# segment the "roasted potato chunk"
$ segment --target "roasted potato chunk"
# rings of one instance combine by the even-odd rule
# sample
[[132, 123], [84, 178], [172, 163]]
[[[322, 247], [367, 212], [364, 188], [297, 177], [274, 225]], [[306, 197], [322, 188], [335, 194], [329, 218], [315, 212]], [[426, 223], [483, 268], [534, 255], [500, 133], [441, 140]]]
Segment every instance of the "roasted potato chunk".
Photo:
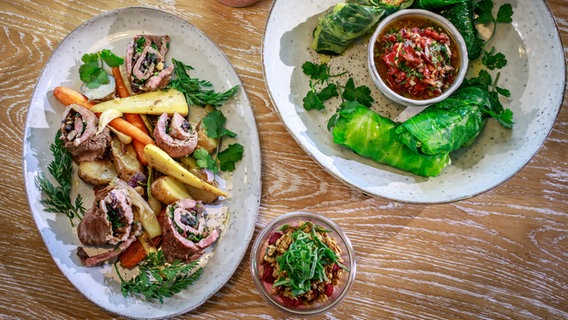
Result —
[[85, 182], [94, 186], [105, 186], [109, 184], [113, 178], [118, 176], [116, 169], [112, 161], [108, 160], [96, 160], [92, 161], [87, 161], [79, 163], [78, 172], [78, 176]]
[[138, 172], [144, 173], [144, 168], [138, 159], [134, 147], [130, 144], [124, 144], [117, 138], [113, 138], [111, 142], [111, 147], [113, 162], [117, 172], [120, 179], [127, 182]]
[[162, 204], [168, 205], [173, 203], [181, 199], [192, 199], [191, 195], [190, 195], [186, 189], [186, 185], [181, 182], [170, 176], [162, 176], [157, 179], [153, 182], [151, 186], [151, 190], [152, 196], [159, 200]]

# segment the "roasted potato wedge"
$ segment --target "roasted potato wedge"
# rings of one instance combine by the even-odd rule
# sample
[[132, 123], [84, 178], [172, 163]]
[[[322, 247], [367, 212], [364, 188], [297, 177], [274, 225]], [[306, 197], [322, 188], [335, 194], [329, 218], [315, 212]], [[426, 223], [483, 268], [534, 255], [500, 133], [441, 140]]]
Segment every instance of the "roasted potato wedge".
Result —
[[191, 195], [190, 195], [186, 189], [186, 185], [174, 178], [170, 176], [162, 176], [157, 179], [152, 183], [151, 188], [151, 192], [153, 197], [159, 200], [162, 204], [168, 205], [173, 203], [181, 199], [192, 199]]
[[114, 178], [118, 176], [116, 169], [112, 161], [108, 160], [96, 160], [92, 161], [80, 162], [78, 169], [78, 176], [85, 182], [94, 186], [105, 186], [109, 184], [112, 180]]
[[129, 181], [136, 173], [140, 172], [144, 173], [144, 168], [138, 159], [134, 147], [130, 144], [124, 144], [117, 138], [113, 138], [111, 142], [111, 147], [113, 162], [119, 177], [124, 181]]

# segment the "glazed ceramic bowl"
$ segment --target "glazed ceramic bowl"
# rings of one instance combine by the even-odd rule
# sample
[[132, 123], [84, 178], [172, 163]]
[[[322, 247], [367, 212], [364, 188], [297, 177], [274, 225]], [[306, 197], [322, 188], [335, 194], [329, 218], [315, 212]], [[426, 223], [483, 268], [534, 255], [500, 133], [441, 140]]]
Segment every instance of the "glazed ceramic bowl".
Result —
[[[314, 315], [323, 313], [331, 309], [341, 302], [348, 293], [355, 278], [356, 268], [355, 255], [351, 245], [350, 241], [342, 230], [332, 221], [318, 214], [305, 212], [291, 212], [278, 217], [268, 224], [265, 228], [261, 230], [255, 241], [252, 249], [251, 268], [253, 279], [258, 290], [263, 298], [271, 305], [288, 314], [299, 315]], [[337, 284], [332, 286], [332, 290], [326, 292], [326, 297], [324, 301], [313, 303], [301, 303], [285, 298], [278, 294], [274, 293], [273, 283], [263, 278], [264, 273], [267, 267], [264, 258], [270, 243], [274, 244], [274, 235], [279, 233], [284, 225], [292, 226], [296, 228], [306, 222], [310, 222], [329, 231], [328, 235], [335, 239], [337, 245], [340, 249], [341, 264], [345, 267], [341, 273]]]
[[[368, 67], [372, 80], [383, 94], [391, 100], [402, 105], [416, 107], [422, 107], [430, 105], [443, 100], [450, 96], [461, 84], [465, 77], [468, 67], [467, 49], [464, 39], [452, 23], [443, 17], [435, 13], [426, 10], [416, 9], [406, 9], [390, 15], [379, 24], [370, 39], [367, 53]], [[385, 63], [379, 59], [375, 59], [378, 43], [385, 32], [389, 32], [395, 26], [403, 24], [411, 26], [415, 23], [421, 24], [424, 23], [431, 24], [442, 29], [449, 37], [450, 41], [454, 43], [457, 53], [457, 58], [455, 64], [456, 74], [452, 82], [449, 87], [444, 89], [441, 94], [431, 98], [417, 99], [403, 95], [388, 85], [385, 76], [386, 71], [379, 72], [379, 64]]]

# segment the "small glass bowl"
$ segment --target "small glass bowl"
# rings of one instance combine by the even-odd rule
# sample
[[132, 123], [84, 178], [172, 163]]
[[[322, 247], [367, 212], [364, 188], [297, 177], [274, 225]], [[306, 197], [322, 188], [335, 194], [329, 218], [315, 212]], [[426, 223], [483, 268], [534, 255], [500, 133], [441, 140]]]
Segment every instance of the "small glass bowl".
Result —
[[[291, 212], [278, 217], [268, 224], [265, 228], [261, 230], [253, 245], [251, 253], [251, 269], [253, 280], [258, 290], [267, 302], [278, 309], [287, 313], [297, 315], [315, 315], [328, 311], [337, 305], [348, 293], [355, 278], [356, 270], [355, 254], [351, 245], [350, 241], [341, 229], [332, 221], [320, 215], [306, 212]], [[334, 286], [333, 293], [323, 302], [308, 305], [304, 304], [293, 306], [284, 302], [281, 297], [272, 293], [273, 287], [271, 283], [265, 282], [261, 279], [263, 268], [264, 256], [267, 249], [269, 240], [274, 233], [278, 232], [281, 227], [285, 225], [297, 227], [304, 222], [309, 222], [329, 230], [329, 235], [335, 239], [337, 244], [341, 249], [340, 256], [342, 260], [342, 264], [349, 269], [342, 272], [338, 285]]]
[[[368, 67], [372, 79], [381, 92], [388, 98], [395, 102], [406, 106], [417, 107], [424, 107], [436, 103], [445, 99], [451, 95], [456, 90], [457, 90], [463, 81], [467, 72], [469, 60], [466, 44], [462, 36], [452, 23], [442, 16], [427, 10], [417, 9], [404, 9], [390, 15], [381, 21], [372, 35], [369, 42], [367, 55]], [[442, 27], [456, 43], [460, 59], [458, 64], [459, 68], [458, 73], [455, 78], [453, 84], [440, 95], [430, 99], [421, 100], [409, 98], [399, 94], [390, 88], [381, 77], [377, 69], [374, 56], [377, 39], [382, 33], [394, 23], [401, 20], [407, 19], [413, 17], [420, 18], [429, 20]]]

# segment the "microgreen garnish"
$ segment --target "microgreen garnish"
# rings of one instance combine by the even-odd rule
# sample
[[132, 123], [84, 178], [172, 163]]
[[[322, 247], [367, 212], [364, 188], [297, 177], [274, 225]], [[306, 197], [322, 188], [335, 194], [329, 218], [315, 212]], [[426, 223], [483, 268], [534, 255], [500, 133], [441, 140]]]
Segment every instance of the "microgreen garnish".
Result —
[[79, 71], [80, 79], [85, 83], [87, 87], [92, 89], [97, 88], [101, 85], [109, 83], [108, 74], [103, 68], [104, 62], [110, 67], [117, 67], [123, 64], [124, 60], [107, 49], [94, 53], [88, 53], [83, 55], [81, 60], [84, 63], [80, 66]]
[[150, 253], [144, 261], [139, 267], [139, 274], [130, 280], [124, 280], [118, 270], [117, 264], [115, 264], [115, 269], [121, 280], [121, 291], [124, 296], [133, 295], [137, 295], [144, 296], [148, 301], [152, 302], [157, 300], [162, 304], [165, 298], [171, 297], [192, 285], [200, 276], [203, 270], [197, 266], [197, 262], [193, 262], [188, 264], [177, 260], [170, 264], [166, 263], [165, 258], [161, 250], [156, 253]]
[[[328, 279], [325, 273], [325, 266], [336, 264], [341, 267], [345, 268], [339, 261], [338, 255], [319, 239], [317, 232], [328, 231], [317, 226], [314, 226], [311, 222], [307, 222], [294, 230], [292, 234], [292, 242], [287, 251], [276, 259], [280, 267], [280, 273], [281, 277], [273, 285], [290, 287], [293, 296], [298, 296], [308, 291], [311, 287], [312, 281], [326, 281]], [[303, 231], [308, 225], [310, 228], [310, 232]]]
[[40, 203], [43, 204], [48, 212], [65, 214], [69, 219], [72, 225], [75, 217], [81, 219], [85, 211], [83, 204], [83, 200], [80, 194], [76, 196], [75, 201], [72, 201], [71, 193], [73, 170], [71, 154], [64, 147], [63, 142], [60, 138], [61, 132], [57, 131], [54, 141], [50, 146], [50, 150], [54, 158], [48, 165], [48, 170], [58, 183], [59, 186], [53, 185], [42, 171], [36, 178], [36, 183], [39, 188], [44, 194], [45, 198], [40, 200]]

